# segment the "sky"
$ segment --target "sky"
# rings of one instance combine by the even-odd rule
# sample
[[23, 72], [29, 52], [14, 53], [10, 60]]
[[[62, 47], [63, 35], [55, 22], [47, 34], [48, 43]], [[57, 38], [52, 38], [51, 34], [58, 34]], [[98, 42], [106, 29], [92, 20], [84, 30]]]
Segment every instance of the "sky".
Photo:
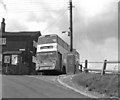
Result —
[[[120, 0], [73, 0], [73, 34], [74, 48], [79, 52], [80, 56], [80, 61], [83, 61], [87, 59], [89, 61], [103, 61], [106, 59], [109, 61], [117, 61], [118, 59], [118, 7], [118, 1]], [[69, 0], [0, 0], [0, 16], [1, 22], [3, 17], [6, 19], [6, 31], [41, 31], [42, 35], [49, 34], [57, 34], [69, 44], [70, 40], [70, 39], [67, 33], [63, 35], [62, 31], [69, 31]]]

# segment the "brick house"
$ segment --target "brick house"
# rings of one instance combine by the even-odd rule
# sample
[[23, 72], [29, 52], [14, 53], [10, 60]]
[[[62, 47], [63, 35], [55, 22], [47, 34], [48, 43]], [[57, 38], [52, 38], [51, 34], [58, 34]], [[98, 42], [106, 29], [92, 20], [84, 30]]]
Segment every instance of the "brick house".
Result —
[[5, 29], [5, 20], [4, 18], [1, 24], [1, 34], [3, 35], [0, 35], [1, 45], [0, 43], [0, 48], [3, 48], [0, 50], [2, 53], [3, 55], [6, 52], [12, 53], [13, 52], [24, 52], [24, 56], [23, 58], [25, 62], [28, 62], [29, 66], [34, 66], [32, 65], [36, 62], [33, 61], [36, 55], [36, 51], [37, 47], [36, 48], [38, 37], [42, 35], [41, 34], [40, 31], [31, 31], [15, 32], [6, 32]]

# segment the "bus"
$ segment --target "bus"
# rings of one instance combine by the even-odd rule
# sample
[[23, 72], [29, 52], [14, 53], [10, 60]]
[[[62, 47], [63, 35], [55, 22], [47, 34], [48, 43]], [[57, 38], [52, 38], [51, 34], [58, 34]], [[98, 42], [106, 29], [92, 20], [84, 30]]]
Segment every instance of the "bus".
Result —
[[[49, 71], [53, 72], [54, 71], [59, 72], [64, 74], [68, 73], [69, 69], [72, 70], [76, 71], [77, 73], [79, 62], [79, 53], [75, 50], [77, 49], [73, 49], [72, 55], [73, 53], [74, 57], [75, 58], [72, 58], [68, 55], [71, 54], [70, 50], [70, 46], [62, 39], [57, 35], [55, 34], [51, 34], [49, 35], [44, 35], [39, 37], [38, 40], [37, 45], [36, 62], [36, 71], [39, 72], [47, 72]], [[71, 64], [70, 60], [75, 61]], [[73, 59], [75, 60], [72, 60]]]
[[37, 47], [36, 62], [36, 71], [53, 71], [64, 72], [65, 70], [65, 68], [63, 68], [63, 59], [65, 58], [64, 56], [68, 51], [69, 53], [70, 47], [70, 46], [57, 35], [56, 34], [52, 34], [50, 35], [44, 35], [39, 37], [38, 40]]

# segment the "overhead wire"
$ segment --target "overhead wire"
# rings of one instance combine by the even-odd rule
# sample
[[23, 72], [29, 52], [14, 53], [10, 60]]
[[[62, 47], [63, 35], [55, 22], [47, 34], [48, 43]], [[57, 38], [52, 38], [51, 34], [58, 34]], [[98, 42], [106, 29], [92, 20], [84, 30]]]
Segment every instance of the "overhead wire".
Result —
[[[41, 9], [41, 7], [39, 10], [39, 5], [34, 5], [36, 6], [32, 5], [33, 8], [31, 8], [36, 10], [31, 10], [30, 8], [30, 11], [28, 7], [28, 10], [21, 8], [23, 9], [18, 9], [17, 11], [17, 9], [13, 11], [8, 11], [11, 13], [26, 13], [29, 12], [27, 13], [32, 12], [41, 12], [42, 10], [46, 12], [51, 11], [56, 11], [52, 9], [53, 10], [49, 9], [43, 9], [45, 8]], [[61, 21], [60, 20], [64, 17], [64, 15], [68, 9], [65, 9], [63, 12], [58, 15], [58, 17], [55, 17], [57, 18], [42, 31], [45, 32], [46, 32], [46, 31], [57, 23]], [[23, 4], [28, 5], [33, 4], [31, 3], [35, 3], [37, 2], [33, 2], [27, 1], [29, 2], [22, 2]], [[11, 2], [13, 3], [10, 2], [5, 5], [12, 6], [16, 5], [16, 3]], [[34, 8], [38, 8], [38, 10], [37, 10]], [[39, 1], [38, 3], [40, 3]]]
[[61, 20], [64, 16], [64, 15], [67, 11], [67, 9], [59, 15], [54, 21], [55, 22], [53, 22], [47, 26], [48, 27], [44, 29], [43, 32], [44, 33], [45, 32], [54, 25], [60, 21], [60, 18]]
[[[44, 6], [42, 10], [39, 4], [41, 3], [46, 4], [48, 3], [40, 2], [38, 2], [34, 1], [36, 2], [26, 1], [22, 1], [21, 3], [24, 5], [26, 5], [26, 8], [25, 9], [21, 7], [22, 8], [17, 7], [19, 8], [17, 9], [12, 8], [15, 10], [9, 12], [14, 13], [18, 13], [23, 12], [21, 13], [28, 12], [40, 12], [41, 10], [45, 11], [43, 10], [52, 11], [56, 11], [53, 9], [44, 9]], [[15, 2], [17, 3], [13, 2], [6, 2], [8, 3], [4, 4], [10, 8], [11, 7], [17, 6], [15, 5], [19, 3]], [[49, 2], [49, 4], [53, 4], [56, 2]], [[34, 9], [36, 10], [30, 10], [32, 9], [31, 8]], [[58, 6], [57, 9], [59, 9]], [[28, 5], [28, 9], [27, 7]], [[37, 9], [39, 10], [37, 10], [35, 9]], [[22, 6], [22, 5], [21, 4], [21, 6]], [[29, 7], [30, 6], [32, 7]], [[61, 7], [60, 8], [61, 10]]]

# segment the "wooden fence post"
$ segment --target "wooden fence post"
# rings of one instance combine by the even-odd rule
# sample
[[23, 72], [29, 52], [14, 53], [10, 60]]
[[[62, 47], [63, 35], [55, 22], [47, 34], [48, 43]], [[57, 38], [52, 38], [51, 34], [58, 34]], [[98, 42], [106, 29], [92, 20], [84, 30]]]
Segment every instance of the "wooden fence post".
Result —
[[87, 67], [88, 63], [88, 60], [85, 60], [85, 66], [84, 70], [86, 74], [88, 71], [87, 69], [88, 65]]
[[103, 69], [102, 67], [101, 75], [104, 75], [105, 73], [106, 68], [107, 64], [107, 60], [104, 60]]
[[79, 64], [79, 71], [82, 72], [82, 68], [83, 68], [82, 64]]

